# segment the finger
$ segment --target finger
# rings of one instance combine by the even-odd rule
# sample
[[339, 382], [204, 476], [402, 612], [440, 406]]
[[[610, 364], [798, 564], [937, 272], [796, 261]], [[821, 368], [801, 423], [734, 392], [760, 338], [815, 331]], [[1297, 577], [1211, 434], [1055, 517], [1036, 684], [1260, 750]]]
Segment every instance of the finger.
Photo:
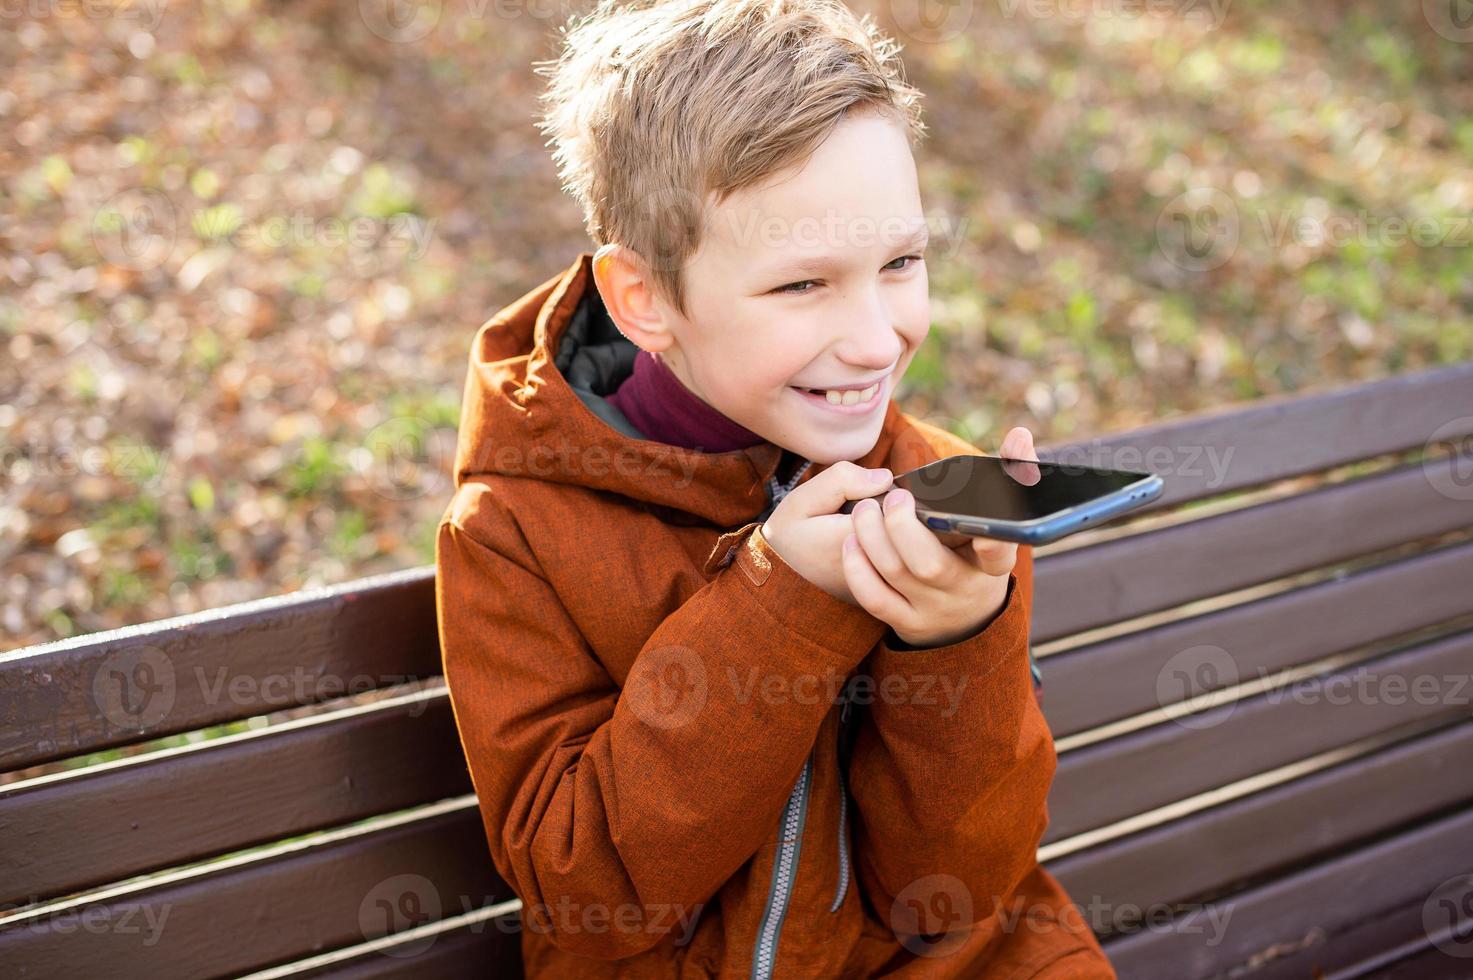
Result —
[[[1016, 460], [1028, 460], [1039, 462], [1031, 433], [1026, 427], [1018, 426], [1009, 431], [999, 451], [999, 456]], [[1036, 485], [1042, 477], [1038, 466], [1015, 463], [1003, 464], [1006, 471], [1014, 480], [1026, 486]]]
[[1004, 440], [1004, 449], [1000, 454], [1016, 459], [1025, 459], [1038, 462], [1033, 437], [1030, 430], [1022, 426], [1017, 426], [1010, 430]]
[[852, 515], [853, 531], [868, 562], [892, 588], [908, 596], [917, 585], [891, 539], [886, 520], [878, 500], [866, 500], [858, 502]]
[[881, 493], [893, 485], [893, 475], [888, 468], [868, 469], [848, 461], [841, 461], [830, 466], [789, 493], [798, 509], [798, 517], [811, 517], [834, 514], [847, 502]]
[[886, 495], [884, 502], [884, 521], [888, 532], [888, 536], [910, 576], [932, 587], [943, 588], [956, 577], [963, 563], [958, 561], [959, 556], [940, 541], [935, 532], [925, 526], [916, 514], [914, 496], [905, 490], [897, 488]]
[[906, 598], [891, 587], [873, 566], [858, 542], [856, 534], [849, 534], [843, 543], [841, 563], [847, 586], [858, 604], [876, 618], [888, 623], [905, 622], [914, 612]]
[[1004, 575], [1012, 570], [1016, 562], [1017, 544], [992, 538], [979, 537], [973, 540], [972, 555], [972, 564], [979, 570], [989, 575], [997, 576]]

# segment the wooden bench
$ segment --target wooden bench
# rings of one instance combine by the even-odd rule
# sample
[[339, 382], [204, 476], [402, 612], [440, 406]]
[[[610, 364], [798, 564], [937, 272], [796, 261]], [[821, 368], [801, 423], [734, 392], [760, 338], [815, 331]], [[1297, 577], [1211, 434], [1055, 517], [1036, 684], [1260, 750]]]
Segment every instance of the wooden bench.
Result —
[[[1102, 440], [1041, 448], [1043, 459], [1156, 470], [1167, 479], [1165, 495], [1135, 516], [1038, 550], [1033, 642], [1060, 758], [1041, 858], [1065, 884], [1125, 978], [1473, 976], [1473, 684], [1473, 458], [1473, 365], [1462, 365], [1170, 421]], [[0, 655], [0, 813], [0, 960], [8, 977], [519, 976], [517, 900], [492, 867], [439, 671], [431, 568], [415, 570]], [[148, 751], [89, 766], [88, 755], [123, 745]], [[222, 727], [221, 737], [176, 744], [184, 733]]]

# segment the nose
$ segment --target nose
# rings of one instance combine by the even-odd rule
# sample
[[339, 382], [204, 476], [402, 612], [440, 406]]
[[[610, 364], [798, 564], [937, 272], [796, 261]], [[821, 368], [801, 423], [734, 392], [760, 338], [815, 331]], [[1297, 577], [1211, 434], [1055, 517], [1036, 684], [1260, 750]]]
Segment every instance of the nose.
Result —
[[868, 291], [863, 302], [859, 304], [846, 316], [842, 334], [842, 340], [836, 352], [839, 359], [859, 371], [870, 373], [886, 371], [897, 364], [904, 350], [904, 341], [897, 330], [890, 310], [877, 291]]

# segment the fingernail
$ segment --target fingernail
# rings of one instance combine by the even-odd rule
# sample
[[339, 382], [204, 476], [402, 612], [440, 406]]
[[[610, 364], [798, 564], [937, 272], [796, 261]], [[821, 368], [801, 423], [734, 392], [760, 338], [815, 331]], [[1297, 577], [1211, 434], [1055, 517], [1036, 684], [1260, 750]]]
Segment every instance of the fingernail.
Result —
[[885, 511], [892, 511], [903, 504], [905, 500], [907, 492], [902, 489], [897, 489], [888, 494], [885, 499], [884, 505]]
[[878, 468], [870, 471], [870, 477], [872, 481], [879, 484], [883, 484], [889, 481], [892, 477], [891, 471], [887, 468]]

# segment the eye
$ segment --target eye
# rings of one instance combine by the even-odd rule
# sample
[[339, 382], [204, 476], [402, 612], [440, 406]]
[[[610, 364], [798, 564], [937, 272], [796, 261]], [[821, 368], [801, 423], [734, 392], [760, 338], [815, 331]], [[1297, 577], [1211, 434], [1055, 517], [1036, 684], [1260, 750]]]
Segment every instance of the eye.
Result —
[[803, 280], [793, 283], [787, 284], [772, 290], [772, 292], [782, 294], [802, 295], [813, 290], [793, 288], [810, 284], [816, 284], [818, 280]]
[[910, 260], [917, 262], [923, 261], [923, 255], [916, 254], [899, 257], [883, 267], [895, 271], [903, 271], [913, 266], [904, 266], [892, 269], [895, 263]]

